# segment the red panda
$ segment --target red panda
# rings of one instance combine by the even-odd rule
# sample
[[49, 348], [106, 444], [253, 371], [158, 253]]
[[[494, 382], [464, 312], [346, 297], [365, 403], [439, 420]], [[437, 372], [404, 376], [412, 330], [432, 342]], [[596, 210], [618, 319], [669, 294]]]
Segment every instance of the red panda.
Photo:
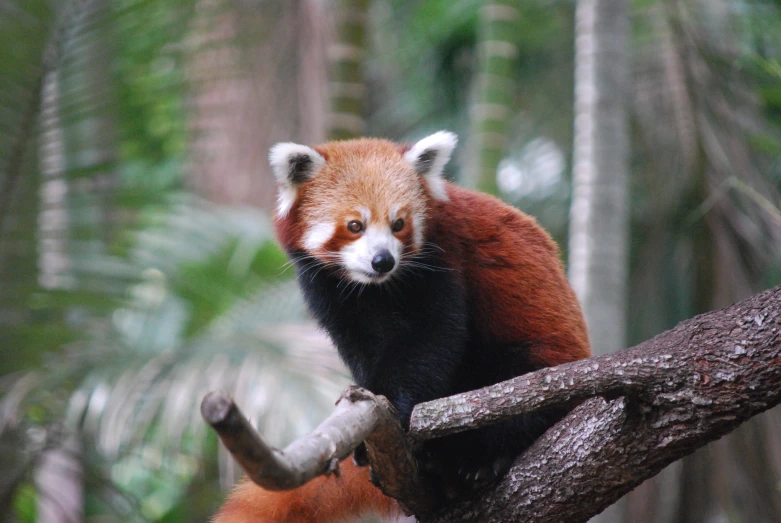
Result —
[[247, 480], [239, 484], [214, 520], [214, 523], [246, 523], [250, 522], [267, 523], [321, 523], [335, 521], [357, 521], [358, 517], [368, 515], [381, 517], [385, 520], [398, 518], [402, 515], [395, 500], [386, 496], [370, 482], [369, 468], [357, 466], [348, 458], [340, 464], [340, 475], [327, 477], [321, 476], [294, 490], [288, 491], [267, 491]]
[[[270, 161], [280, 189], [275, 224], [278, 239], [297, 267], [297, 277], [311, 313], [329, 334], [357, 384], [392, 401], [406, 429], [415, 404], [485, 386], [542, 368], [589, 357], [590, 350], [585, 322], [577, 300], [566, 279], [556, 244], [534, 219], [491, 196], [463, 189], [446, 181], [441, 175], [458, 141], [452, 133], [440, 131], [409, 147], [374, 138], [327, 143], [315, 148], [285, 142], [270, 149]], [[426, 442], [416, 456], [445, 499], [503, 476], [514, 458], [562, 416], [562, 412], [545, 412], [519, 416], [503, 423]], [[396, 507], [369, 483], [369, 471], [344, 462], [342, 479], [321, 477], [292, 492], [270, 493], [246, 482], [232, 494], [215, 521], [221, 523], [244, 521], [317, 522], [338, 521], [367, 509], [391, 517]], [[363, 453], [356, 449], [358, 463]]]

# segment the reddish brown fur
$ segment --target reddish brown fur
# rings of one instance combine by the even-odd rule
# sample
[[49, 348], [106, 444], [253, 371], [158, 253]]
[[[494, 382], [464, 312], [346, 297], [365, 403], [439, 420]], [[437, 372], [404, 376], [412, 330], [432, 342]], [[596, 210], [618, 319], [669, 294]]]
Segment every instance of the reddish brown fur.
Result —
[[[315, 182], [301, 185], [297, 202], [287, 217], [276, 222], [279, 239], [285, 249], [300, 248], [305, 225], [325, 215], [345, 223], [352, 209], [369, 201], [380, 205], [372, 212], [378, 215], [387, 213], [387, 202], [404, 201], [408, 210], [422, 209], [426, 218], [426, 240], [443, 249], [454, 269], [461, 273], [469, 286], [475, 323], [493, 340], [498, 342], [524, 340], [534, 341], [534, 362], [549, 366], [587, 357], [590, 353], [586, 328], [576, 297], [567, 282], [556, 244], [533, 218], [491, 196], [447, 184], [448, 202], [431, 199], [424, 183], [403, 160], [403, 147], [384, 140], [362, 139], [343, 142], [331, 142], [315, 149], [329, 160]], [[335, 251], [355, 236], [342, 228], [338, 230], [325, 249]], [[412, 227], [408, 225], [399, 237], [407, 246], [411, 240]]]
[[533, 349], [532, 359], [538, 364], [552, 366], [590, 356], [587, 332], [577, 299], [567, 282], [556, 244], [533, 218], [489, 195], [471, 191], [448, 184], [449, 202], [434, 202], [426, 238], [448, 253], [448, 261], [464, 276], [471, 298], [470, 312], [476, 325], [493, 341], [501, 343], [529, 340]]
[[[384, 215], [390, 202], [402, 202], [406, 212], [420, 212], [425, 219], [425, 239], [443, 250], [450, 265], [465, 281], [470, 305], [469, 314], [481, 337], [493, 343], [528, 341], [529, 358], [535, 365], [550, 366], [588, 357], [590, 353], [586, 327], [576, 297], [567, 282], [556, 244], [534, 219], [493, 197], [447, 184], [448, 202], [433, 199], [426, 185], [403, 159], [404, 147], [382, 140], [358, 140], [330, 143], [316, 148], [328, 161], [315, 180], [299, 187], [298, 199], [287, 216], [275, 220], [279, 240], [287, 251], [302, 250], [301, 240], [309, 223], [326, 218], [345, 224], [357, 205], [373, 205], [372, 214]], [[389, 515], [395, 512], [395, 502], [385, 497], [368, 482], [368, 469], [357, 469], [350, 463], [344, 462], [342, 479], [320, 478], [294, 491], [272, 494], [246, 482], [238, 487], [215, 520], [216, 523], [235, 523], [241, 521], [270, 521], [325, 522], [360, 513], [359, 508]], [[342, 228], [338, 228], [324, 249], [336, 251], [353, 237]], [[413, 229], [410, 225], [399, 238], [407, 246], [411, 246]]]
[[341, 476], [320, 476], [294, 491], [267, 491], [247, 480], [237, 486], [219, 512], [213, 519], [213, 523], [318, 523], [328, 521], [350, 521], [358, 516], [372, 514], [385, 518], [400, 516], [400, 512], [395, 501], [385, 496], [369, 482], [369, 467], [360, 468], [355, 466], [350, 458], [340, 464]]
[[289, 214], [283, 218], [277, 217], [275, 224], [280, 242], [286, 250], [303, 249], [301, 242], [307, 225], [325, 219], [336, 221], [338, 225], [336, 233], [324, 247], [328, 251], [337, 251], [356, 237], [344, 227], [351, 219], [361, 219], [354, 211], [359, 207], [369, 205], [373, 220], [387, 217], [391, 202], [399, 207], [399, 214], [406, 219], [406, 226], [397, 237], [409, 246], [413, 232], [413, 224], [410, 215], [416, 209], [424, 213], [429, 201], [428, 191], [404, 160], [397, 144], [386, 140], [368, 139], [326, 143], [314, 149], [327, 159], [326, 166], [315, 177], [316, 181], [302, 184], [298, 189], [298, 197]]

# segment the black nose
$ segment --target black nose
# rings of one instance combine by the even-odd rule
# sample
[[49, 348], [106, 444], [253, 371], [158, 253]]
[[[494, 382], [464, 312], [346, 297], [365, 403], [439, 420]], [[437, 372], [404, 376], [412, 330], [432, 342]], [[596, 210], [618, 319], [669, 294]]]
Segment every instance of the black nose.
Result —
[[394, 268], [395, 264], [395, 259], [387, 249], [383, 249], [376, 254], [372, 261], [371, 265], [377, 272], [381, 274], [386, 273], [390, 271]]

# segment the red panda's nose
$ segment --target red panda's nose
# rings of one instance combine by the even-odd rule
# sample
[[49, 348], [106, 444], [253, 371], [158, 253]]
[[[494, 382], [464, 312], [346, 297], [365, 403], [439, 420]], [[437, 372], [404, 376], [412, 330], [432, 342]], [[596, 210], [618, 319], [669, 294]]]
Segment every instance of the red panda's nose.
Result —
[[389, 272], [394, 268], [395, 264], [395, 260], [391, 253], [386, 249], [382, 249], [376, 254], [372, 260], [371, 265], [378, 273], [383, 274]]

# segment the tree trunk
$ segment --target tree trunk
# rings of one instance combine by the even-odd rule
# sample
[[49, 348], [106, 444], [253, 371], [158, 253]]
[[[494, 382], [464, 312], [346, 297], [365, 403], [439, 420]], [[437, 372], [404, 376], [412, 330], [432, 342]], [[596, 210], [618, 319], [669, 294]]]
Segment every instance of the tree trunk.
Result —
[[498, 165], [506, 151], [507, 134], [512, 111], [513, 69], [517, 64], [518, 48], [513, 34], [518, 28], [517, 22], [520, 16], [516, 0], [493, 0], [488, 2], [479, 10], [479, 27], [477, 49], [476, 82], [474, 98], [470, 113], [471, 127], [468, 162], [462, 182], [466, 186], [493, 194], [497, 193], [496, 174]]
[[[578, 0], [576, 13], [575, 130], [573, 182], [569, 250], [569, 275], [571, 283], [581, 303], [587, 323], [593, 352], [598, 355], [620, 350], [625, 345], [626, 315], [626, 285], [628, 273], [629, 226], [629, 198], [627, 105], [630, 73], [628, 50], [628, 6], [626, 0]], [[595, 521], [622, 521], [623, 503], [618, 503], [597, 517]]]
[[629, 59], [627, 55], [628, 8], [625, 0], [579, 0], [577, 8], [576, 41], [575, 122], [574, 165], [569, 250], [569, 278], [584, 310], [594, 354], [604, 354], [624, 347], [628, 238], [628, 132], [626, 118], [629, 72]]
[[[115, 226], [114, 198], [119, 181], [119, 174], [117, 170], [118, 152], [117, 110], [112, 70], [114, 35], [112, 31], [111, 3], [107, 0], [89, 0], [82, 3], [82, 10], [70, 29], [72, 35], [64, 42], [63, 61], [59, 83], [61, 98], [70, 102], [60, 105], [60, 116], [63, 129], [65, 169], [67, 180], [68, 219], [74, 237], [70, 238], [70, 255], [75, 263], [92, 263], [92, 255], [103, 252], [112, 240]], [[92, 282], [80, 282], [88, 286]], [[88, 103], [77, 103], [85, 99]]]
[[58, 448], [46, 450], [39, 459], [35, 471], [35, 481], [37, 493], [37, 502], [36, 506], [37, 520], [42, 523], [77, 523], [84, 520], [84, 511], [83, 472], [80, 460], [81, 456], [81, 446], [79, 440], [75, 437], [71, 437]]
[[364, 135], [366, 130], [366, 99], [365, 62], [368, 51], [368, 40], [367, 33], [369, 0], [337, 0], [335, 10], [335, 29], [333, 38], [328, 47], [329, 69], [330, 112], [328, 116], [328, 139], [333, 140], [346, 139]]
[[275, 182], [267, 161], [268, 149], [277, 142], [294, 141], [313, 144], [325, 139], [325, 37], [321, 1], [299, 0], [285, 2], [201, 0], [190, 45], [194, 50], [189, 66], [188, 79], [193, 88], [191, 128], [193, 136], [187, 182], [196, 192], [211, 201], [227, 204], [245, 204], [273, 210], [276, 195]]

